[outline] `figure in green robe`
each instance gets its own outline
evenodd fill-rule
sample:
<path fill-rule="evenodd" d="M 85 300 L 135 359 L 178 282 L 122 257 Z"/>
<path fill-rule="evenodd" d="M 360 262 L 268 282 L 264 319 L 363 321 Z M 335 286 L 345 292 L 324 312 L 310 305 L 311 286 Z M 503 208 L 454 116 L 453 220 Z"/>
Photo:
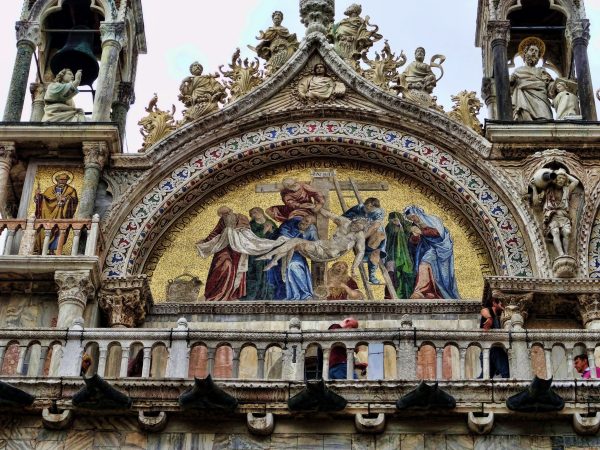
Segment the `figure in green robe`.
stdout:
<path fill-rule="evenodd" d="M 410 298 L 413 292 L 415 280 L 415 276 L 413 262 L 407 245 L 410 225 L 399 212 L 391 212 L 388 217 L 388 223 L 385 228 L 387 240 L 386 247 L 387 258 L 386 261 L 386 268 L 389 273 L 397 295 L 401 299 L 406 299 Z M 391 298 L 390 293 L 386 292 L 386 298 Z"/>

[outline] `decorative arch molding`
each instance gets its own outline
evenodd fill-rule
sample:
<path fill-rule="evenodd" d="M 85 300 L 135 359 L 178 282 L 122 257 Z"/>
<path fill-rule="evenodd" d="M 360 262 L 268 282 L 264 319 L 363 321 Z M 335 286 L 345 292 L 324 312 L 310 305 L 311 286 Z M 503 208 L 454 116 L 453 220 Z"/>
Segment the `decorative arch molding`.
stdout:
<path fill-rule="evenodd" d="M 549 0 L 551 10 L 559 11 L 569 20 L 573 18 L 581 18 L 580 7 L 576 6 L 573 0 Z M 508 20 L 508 16 L 513 12 L 523 8 L 523 2 L 527 2 L 527 0 L 500 0 L 500 3 L 497 8 L 499 20 Z"/>
<path fill-rule="evenodd" d="M 33 5 L 26 16 L 26 20 L 43 22 L 43 21 L 49 13 L 62 9 L 63 0 L 37 0 Z M 93 0 L 92 5 L 92 9 L 97 11 L 103 14 L 106 21 L 117 18 L 117 9 L 114 0 Z"/>
<path fill-rule="evenodd" d="M 512 204 L 495 183 L 505 184 L 504 178 L 484 163 L 479 163 L 480 171 L 472 170 L 473 163 L 466 163 L 456 156 L 403 131 L 366 122 L 337 119 L 291 121 L 257 129 L 224 140 L 203 150 L 198 149 L 165 176 L 144 181 L 144 194 L 137 203 L 122 213 L 119 227 L 108 246 L 104 267 L 104 277 L 118 277 L 142 272 L 145 261 L 160 236 L 193 204 L 239 174 L 245 174 L 284 160 L 327 156 L 360 160 L 393 168 L 425 183 L 459 208 L 477 230 L 490 251 L 498 274 L 514 276 L 533 276 L 534 272 L 528 250 L 532 237 L 525 239 L 521 230 L 531 219 L 516 203 Z M 545 257 L 537 251 L 539 245 L 532 245 L 538 263 Z M 518 216 L 514 215 L 512 208 L 518 208 Z"/>

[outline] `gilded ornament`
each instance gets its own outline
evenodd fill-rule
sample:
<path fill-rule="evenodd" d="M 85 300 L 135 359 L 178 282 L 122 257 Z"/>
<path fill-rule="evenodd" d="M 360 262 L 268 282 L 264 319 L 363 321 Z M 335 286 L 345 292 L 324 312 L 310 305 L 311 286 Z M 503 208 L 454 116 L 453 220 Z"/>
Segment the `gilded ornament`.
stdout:
<path fill-rule="evenodd" d="M 142 118 L 138 123 L 141 127 L 140 132 L 144 138 L 144 140 L 141 152 L 145 151 L 154 144 L 172 133 L 177 127 L 177 125 L 174 121 L 175 106 L 173 104 L 171 112 L 160 110 L 157 106 L 158 98 L 156 92 L 145 110 L 149 114 Z"/>
<path fill-rule="evenodd" d="M 442 111 L 444 109 L 437 104 L 437 99 L 432 93 L 438 82 L 444 75 L 444 71 L 442 65 L 447 58 L 443 55 L 437 54 L 432 57 L 429 64 L 424 62 L 426 53 L 424 47 L 418 47 L 415 51 L 415 61 L 409 64 L 397 80 L 397 84 L 394 88 L 407 100 L 425 107 Z M 439 69 L 441 73 L 438 78 L 434 73 L 433 68 Z"/>
<path fill-rule="evenodd" d="M 483 106 L 480 100 L 476 96 L 476 92 L 464 90 L 453 96 L 451 98 L 454 103 L 453 109 L 447 114 L 453 119 L 464 124 L 479 134 L 482 134 L 482 125 L 477 116 L 479 113 L 482 106 Z"/>
<path fill-rule="evenodd" d="M 199 62 L 193 62 L 190 67 L 191 76 L 186 77 L 182 82 L 180 86 L 180 91 L 179 100 L 185 105 L 187 109 L 183 111 L 183 124 L 188 123 L 218 110 L 220 103 L 223 103 L 227 96 L 225 88 L 217 79 L 220 77 L 219 73 L 203 75 L 203 67 Z"/>
<path fill-rule="evenodd" d="M 262 83 L 261 73 L 259 70 L 259 63 L 258 59 L 250 63 L 247 57 L 243 62 L 240 56 L 240 49 L 238 48 L 232 57 L 231 63 L 229 65 L 230 71 L 223 71 L 223 66 L 219 67 L 220 72 L 228 81 L 225 86 L 229 89 L 231 95 L 227 102 L 230 103 L 247 94 Z"/>
<path fill-rule="evenodd" d="M 376 52 L 374 60 L 370 60 L 364 52 L 362 56 L 362 59 L 370 68 L 364 71 L 364 76 L 374 84 L 382 89 L 386 91 L 391 91 L 390 84 L 398 76 L 397 69 L 406 63 L 406 57 L 403 51 L 397 57 L 391 50 L 388 41 L 385 39 L 385 44 L 380 54 Z"/>
<path fill-rule="evenodd" d="M 284 17 L 282 11 L 276 11 L 272 13 L 273 26 L 264 31 L 260 31 L 257 39 L 261 41 L 256 47 L 248 46 L 251 50 L 256 52 L 258 56 L 266 61 L 266 75 L 269 76 L 273 74 L 286 63 L 298 48 L 299 44 L 296 34 L 292 33 L 285 27 L 281 26 Z"/>
<path fill-rule="evenodd" d="M 348 7 L 344 13 L 347 17 L 331 27 L 328 37 L 334 44 L 336 52 L 349 64 L 353 67 L 358 70 L 360 66 L 358 62 L 362 55 L 367 53 L 374 43 L 382 39 L 382 35 L 377 33 L 379 26 L 370 24 L 370 17 L 361 18 L 362 6 L 357 4 L 353 4 Z"/>

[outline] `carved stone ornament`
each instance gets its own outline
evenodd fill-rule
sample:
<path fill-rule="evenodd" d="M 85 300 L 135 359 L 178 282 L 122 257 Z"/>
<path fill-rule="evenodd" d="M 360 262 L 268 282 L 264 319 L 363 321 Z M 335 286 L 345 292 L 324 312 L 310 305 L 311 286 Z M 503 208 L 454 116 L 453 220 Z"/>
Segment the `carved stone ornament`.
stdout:
<path fill-rule="evenodd" d="M 230 70 L 223 71 L 223 66 L 219 66 L 219 71 L 228 81 L 225 86 L 230 90 L 230 97 L 227 102 L 230 103 L 247 94 L 262 83 L 262 77 L 259 68 L 259 62 L 256 57 L 254 62 L 249 62 L 248 57 L 242 61 L 240 57 L 240 49 L 237 48 L 229 65 Z"/>
<path fill-rule="evenodd" d="M 88 296 L 95 290 L 90 280 L 90 270 L 81 270 L 79 271 L 56 271 L 54 278 L 58 288 L 58 304 L 60 309 L 61 304 L 66 302 L 78 304 L 81 308 L 84 308 L 86 304 Z"/>
<path fill-rule="evenodd" d="M 444 75 L 444 71 L 442 66 L 446 59 L 445 55 L 437 54 L 432 57 L 429 63 L 425 62 L 426 50 L 422 47 L 418 47 L 415 51 L 415 60 L 407 66 L 397 79 L 397 85 L 393 87 L 401 94 L 403 99 L 426 108 L 431 108 L 443 112 L 443 108 L 437 104 L 437 98 L 432 93 L 438 82 Z M 434 73 L 433 68 L 439 69 L 441 73 L 438 78 Z"/>
<path fill-rule="evenodd" d="M 16 38 L 18 43 L 24 41 L 34 46 L 38 46 L 41 41 L 41 30 L 39 22 L 19 21 L 16 25 Z"/>
<path fill-rule="evenodd" d="M 133 328 L 142 324 L 153 303 L 147 279 L 145 276 L 133 277 L 119 278 L 105 281 L 99 295 L 99 305 L 103 309 L 107 316 L 110 327 L 122 327 Z"/>
<path fill-rule="evenodd" d="M 362 56 L 362 61 L 370 67 L 364 71 L 364 77 L 385 91 L 391 92 L 391 82 L 398 77 L 398 68 L 402 66 L 406 63 L 406 56 L 402 50 L 398 57 L 392 52 L 387 40 L 385 40 L 385 45 L 380 54 L 376 52 L 374 60 L 370 60 L 365 53 Z"/>
<path fill-rule="evenodd" d="M 135 94 L 133 84 L 132 82 L 120 81 L 117 86 L 115 90 L 115 102 L 123 104 L 127 106 L 132 105 L 135 101 Z"/>
<path fill-rule="evenodd" d="M 184 303 L 192 303 L 198 301 L 198 297 L 203 283 L 198 277 L 185 273 L 167 282 L 166 295 L 167 302 Z"/>
<path fill-rule="evenodd" d="M 579 304 L 579 310 L 583 320 L 584 326 L 588 327 L 588 324 L 593 321 L 600 321 L 600 294 L 596 293 L 591 294 L 581 294 L 577 296 Z"/>
<path fill-rule="evenodd" d="M 328 29 L 334 20 L 335 6 L 335 0 L 300 0 L 300 11 L 301 21 L 307 28 L 306 33 L 307 35 L 314 32 L 327 33 Z"/>
<path fill-rule="evenodd" d="M 453 109 L 448 114 L 451 118 L 465 125 L 473 130 L 478 134 L 482 134 L 483 130 L 482 125 L 477 116 L 482 106 L 483 106 L 481 102 L 477 97 L 475 92 L 464 90 L 451 98 L 454 103 Z"/>
<path fill-rule="evenodd" d="M 145 110 L 148 114 L 139 120 L 138 125 L 141 126 L 140 131 L 144 139 L 142 146 L 141 152 L 145 151 L 157 142 L 161 140 L 176 130 L 177 126 L 174 120 L 175 108 L 174 104 L 170 112 L 159 109 L 157 105 L 158 97 L 156 92 Z"/>
<path fill-rule="evenodd" d="M 102 45 L 104 45 L 107 43 L 113 43 L 113 45 L 116 45 L 121 48 L 125 46 L 126 42 L 125 26 L 124 22 L 102 22 L 100 25 L 100 30 Z"/>
<path fill-rule="evenodd" d="M 584 44 L 587 46 L 590 40 L 590 22 L 586 19 L 581 20 L 572 20 L 568 22 L 567 27 L 565 34 L 567 39 L 573 42 L 577 40 L 583 40 Z"/>
<path fill-rule="evenodd" d="M 346 86 L 335 78 L 328 75 L 326 67 L 323 63 L 317 62 L 313 67 L 311 73 L 305 72 L 303 77 L 299 81 L 295 90 L 295 95 L 298 100 L 303 103 L 323 103 L 330 102 L 345 95 L 346 91 Z"/>
<path fill-rule="evenodd" d="M 82 149 L 84 157 L 84 167 L 94 167 L 100 170 L 104 167 L 108 157 L 108 148 L 106 142 L 82 142 Z"/>
<path fill-rule="evenodd" d="M 497 40 L 506 44 L 510 41 L 510 21 L 505 21 L 495 20 L 493 21 L 489 21 L 487 25 L 487 35 L 490 42 L 493 43 Z"/>
<path fill-rule="evenodd" d="M 532 303 L 534 294 L 533 292 L 525 293 L 505 293 L 499 290 L 494 290 L 491 295 L 495 299 L 501 300 L 504 306 L 504 312 L 501 318 L 502 325 L 503 327 L 509 322 L 517 321 L 520 326 L 522 326 L 524 321 L 528 318 L 528 311 Z"/>
<path fill-rule="evenodd" d="M 256 47 L 248 46 L 251 50 L 256 52 L 258 56 L 266 61 L 266 72 L 267 76 L 271 76 L 288 61 L 293 54 L 299 47 L 299 43 L 295 33 L 290 33 L 287 28 L 282 26 L 283 14 L 280 10 L 272 13 L 273 26 L 264 31 L 260 31 L 257 39 L 261 41 Z"/>
<path fill-rule="evenodd" d="M 0 165 L 6 165 L 10 168 L 15 160 L 16 154 L 15 143 L 6 141 L 0 141 Z"/>
<path fill-rule="evenodd" d="M 219 103 L 223 103 L 227 96 L 225 87 L 217 80 L 220 76 L 219 73 L 203 75 L 203 66 L 197 62 L 193 62 L 189 68 L 191 76 L 187 77 L 181 82 L 179 100 L 188 108 L 183 113 L 183 123 L 187 123 L 219 110 Z"/>
<path fill-rule="evenodd" d="M 46 89 L 45 85 L 41 83 L 30 83 L 30 92 L 32 100 L 32 102 L 41 101 L 43 102 Z"/>

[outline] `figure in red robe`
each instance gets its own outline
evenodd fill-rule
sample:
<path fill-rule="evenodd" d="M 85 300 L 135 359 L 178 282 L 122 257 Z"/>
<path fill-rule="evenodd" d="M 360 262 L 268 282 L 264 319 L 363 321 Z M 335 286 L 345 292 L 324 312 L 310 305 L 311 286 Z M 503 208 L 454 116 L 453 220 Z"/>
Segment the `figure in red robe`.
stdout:
<path fill-rule="evenodd" d="M 208 274 L 205 289 L 205 295 L 206 301 L 238 300 L 246 295 L 246 272 L 240 272 L 238 268 L 242 254 L 233 250 L 229 245 L 214 254 Z M 234 225 L 235 229 L 241 229 L 245 228 L 250 229 L 249 219 L 244 214 L 236 214 L 229 207 L 223 206 L 218 209 L 217 214 L 220 219 L 213 231 L 204 239 L 199 242 L 203 243 L 209 241 L 222 233 L 228 224 Z"/>
<path fill-rule="evenodd" d="M 283 188 L 280 193 L 284 205 L 278 205 L 267 208 L 266 213 L 275 220 L 282 223 L 294 217 L 303 217 L 308 215 L 312 215 L 322 207 L 325 203 L 325 199 L 322 193 L 310 186 L 310 184 L 299 182 L 292 178 L 287 178 L 282 181 Z"/>

